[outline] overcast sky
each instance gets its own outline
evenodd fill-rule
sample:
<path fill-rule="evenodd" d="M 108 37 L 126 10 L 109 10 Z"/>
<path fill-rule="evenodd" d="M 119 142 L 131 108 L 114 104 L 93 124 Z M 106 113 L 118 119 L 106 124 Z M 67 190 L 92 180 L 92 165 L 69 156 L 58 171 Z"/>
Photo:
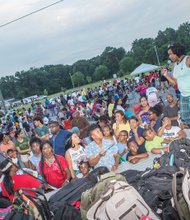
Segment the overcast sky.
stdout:
<path fill-rule="evenodd" d="M 190 20 L 190 0 L 153 0 L 66 0 L 60 3 L 42 11 L 4 27 L 0 28 L 0 76 L 10 75 L 14 75 L 16 71 L 27 70 L 31 67 L 39 67 L 51 64 L 71 64 L 80 59 L 88 59 L 102 53 L 106 46 L 123 47 L 128 51 L 131 47 L 132 42 L 136 39 L 150 37 L 155 38 L 159 30 L 165 30 L 168 26 L 177 29 L 179 25 Z M 0 0 L 0 25 L 55 2 L 57 0 Z"/>

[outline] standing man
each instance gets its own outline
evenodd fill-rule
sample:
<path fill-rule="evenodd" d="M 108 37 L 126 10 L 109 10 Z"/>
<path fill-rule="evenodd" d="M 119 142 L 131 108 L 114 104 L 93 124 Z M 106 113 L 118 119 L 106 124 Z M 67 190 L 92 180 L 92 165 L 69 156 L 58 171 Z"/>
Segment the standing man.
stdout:
<path fill-rule="evenodd" d="M 162 73 L 166 78 L 169 82 L 175 85 L 177 84 L 180 92 L 181 92 L 180 101 L 180 115 L 183 125 L 188 128 L 190 127 L 190 84 L 189 86 L 190 78 L 190 56 L 183 55 L 185 54 L 185 49 L 182 45 L 178 43 L 174 43 L 174 44 L 169 46 L 168 51 L 169 58 L 174 62 L 175 62 L 173 73 L 173 77 L 169 77 L 167 69 L 162 69 Z"/>

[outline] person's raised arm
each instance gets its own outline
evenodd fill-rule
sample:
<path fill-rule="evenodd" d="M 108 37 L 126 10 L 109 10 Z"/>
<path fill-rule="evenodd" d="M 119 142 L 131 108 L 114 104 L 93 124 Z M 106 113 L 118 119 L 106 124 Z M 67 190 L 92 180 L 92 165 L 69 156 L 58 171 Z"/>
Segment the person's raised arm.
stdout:
<path fill-rule="evenodd" d="M 176 79 L 172 77 L 171 78 L 168 74 L 168 70 L 163 68 L 161 70 L 162 73 L 165 77 L 171 84 L 176 85 L 177 83 Z"/>
<path fill-rule="evenodd" d="M 68 164 L 71 175 L 71 178 L 75 178 L 76 177 L 73 169 L 71 158 L 68 149 L 65 154 L 65 158 Z"/>
<path fill-rule="evenodd" d="M 104 152 L 100 152 L 98 155 L 90 157 L 89 160 L 89 162 L 90 166 L 94 166 L 98 163 L 102 156 L 105 156 L 106 152 L 107 151 L 102 151 Z"/>

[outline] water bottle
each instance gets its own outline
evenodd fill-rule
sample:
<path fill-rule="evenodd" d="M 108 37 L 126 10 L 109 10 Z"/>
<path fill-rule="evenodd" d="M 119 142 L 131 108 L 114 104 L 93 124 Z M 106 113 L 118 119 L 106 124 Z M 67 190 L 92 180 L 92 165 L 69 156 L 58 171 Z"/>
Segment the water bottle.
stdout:
<path fill-rule="evenodd" d="M 175 155 L 171 154 L 169 162 L 169 165 L 172 166 L 174 165 L 174 156 Z"/>

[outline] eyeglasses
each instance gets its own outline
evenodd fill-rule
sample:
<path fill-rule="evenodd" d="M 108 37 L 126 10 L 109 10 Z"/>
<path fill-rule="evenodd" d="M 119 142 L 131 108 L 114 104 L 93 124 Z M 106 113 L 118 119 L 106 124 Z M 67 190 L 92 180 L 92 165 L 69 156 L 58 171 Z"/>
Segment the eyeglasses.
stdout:
<path fill-rule="evenodd" d="M 49 126 L 49 128 L 54 128 L 58 126 L 56 125 L 52 126 Z"/>
<path fill-rule="evenodd" d="M 88 169 L 88 166 L 81 166 L 78 168 L 83 169 Z"/>

